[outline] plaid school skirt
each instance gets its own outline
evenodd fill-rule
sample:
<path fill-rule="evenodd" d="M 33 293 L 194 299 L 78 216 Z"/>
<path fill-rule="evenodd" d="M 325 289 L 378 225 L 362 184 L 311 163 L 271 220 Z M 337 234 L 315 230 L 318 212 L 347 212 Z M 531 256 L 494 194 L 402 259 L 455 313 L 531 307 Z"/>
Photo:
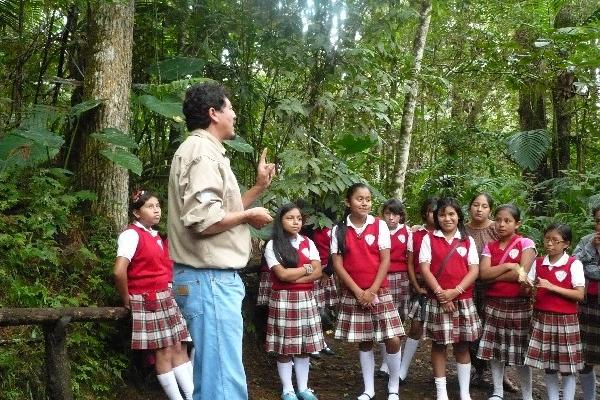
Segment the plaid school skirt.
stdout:
<path fill-rule="evenodd" d="M 260 274 L 259 281 L 258 294 L 256 304 L 258 306 L 266 306 L 268 305 L 271 288 L 272 286 L 271 275 L 270 271 L 261 271 Z"/>
<path fill-rule="evenodd" d="M 312 291 L 272 290 L 270 294 L 265 350 L 282 355 L 297 355 L 318 352 L 325 347 L 321 325 L 320 317 Z"/>
<path fill-rule="evenodd" d="M 456 309 L 453 313 L 445 312 L 441 307 L 437 299 L 429 299 L 427 300 L 426 313 L 426 319 L 424 324 L 425 332 L 425 337 L 439 344 L 449 344 L 461 342 L 473 342 L 479 338 L 481 331 L 481 323 L 476 310 L 475 305 L 472 298 L 453 301 Z"/>
<path fill-rule="evenodd" d="M 561 373 L 574 374 L 584 368 L 578 314 L 562 314 L 538 311 L 534 311 L 531 324 L 532 332 L 524 363 L 534 368 L 555 370 Z"/>
<path fill-rule="evenodd" d="M 330 275 L 324 285 L 320 279 L 314 282 L 314 290 L 315 298 L 318 307 L 326 307 L 324 306 L 332 307 L 338 304 L 339 300 L 336 286 L 335 275 Z"/>
<path fill-rule="evenodd" d="M 130 294 L 130 301 L 132 320 L 132 335 L 131 348 L 136 350 L 145 349 L 158 349 L 167 347 L 183 341 L 191 341 L 185 320 L 182 315 L 174 299 L 171 289 L 167 289 L 156 293 L 156 299 L 151 296 L 147 296 L 140 294 Z"/>
<path fill-rule="evenodd" d="M 598 296 L 588 296 L 585 302 L 580 305 L 580 312 L 579 317 L 584 358 L 586 363 L 595 365 L 600 364 L 600 305 Z"/>
<path fill-rule="evenodd" d="M 408 272 L 393 272 L 388 274 L 387 278 L 389 283 L 388 287 L 392 296 L 394 304 L 396 307 L 402 320 L 406 320 L 410 311 L 411 302 L 410 283 L 408 275 Z"/>
<path fill-rule="evenodd" d="M 373 306 L 373 309 L 363 308 L 352 293 L 345 289 L 342 291 L 338 315 L 338 319 L 334 337 L 337 339 L 343 339 L 349 342 L 362 342 L 373 341 L 380 342 L 386 339 L 404 336 L 405 332 L 398 312 L 394 305 L 391 294 L 387 288 L 382 288 L 378 292 L 379 303 Z"/>
<path fill-rule="evenodd" d="M 532 310 L 530 299 L 521 297 L 511 298 L 502 298 L 488 297 L 485 309 L 485 317 L 483 325 L 483 331 L 478 348 L 477 357 L 484 360 L 497 360 L 509 365 L 522 365 L 529 342 L 530 325 Z"/>

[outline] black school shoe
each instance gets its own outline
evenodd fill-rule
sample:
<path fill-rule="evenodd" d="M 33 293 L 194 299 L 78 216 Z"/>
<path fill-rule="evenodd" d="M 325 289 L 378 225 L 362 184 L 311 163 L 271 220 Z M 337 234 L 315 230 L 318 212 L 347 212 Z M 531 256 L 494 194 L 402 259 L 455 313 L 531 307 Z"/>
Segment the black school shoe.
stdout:
<path fill-rule="evenodd" d="M 319 352 L 321 353 L 330 356 L 332 356 L 336 354 L 331 348 L 327 347 L 326 347 Z"/>

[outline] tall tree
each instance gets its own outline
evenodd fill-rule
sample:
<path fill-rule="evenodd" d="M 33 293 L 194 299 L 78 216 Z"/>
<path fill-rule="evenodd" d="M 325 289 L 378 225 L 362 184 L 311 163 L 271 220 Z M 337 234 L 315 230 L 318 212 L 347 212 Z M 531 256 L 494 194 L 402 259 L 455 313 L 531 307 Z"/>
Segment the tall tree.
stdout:
<path fill-rule="evenodd" d="M 90 134 L 108 128 L 115 128 L 127 134 L 129 127 L 129 100 L 131 85 L 132 51 L 134 16 L 134 0 L 121 0 L 106 2 L 91 2 L 88 11 L 88 47 L 90 51 L 87 60 L 84 82 L 84 100 L 94 100 L 103 101 L 100 106 L 90 111 L 82 125 L 83 129 L 78 133 L 82 142 L 78 173 L 78 179 L 81 187 L 88 188 L 97 194 L 97 198 L 92 207 L 93 214 L 108 217 L 115 229 L 119 229 L 127 223 L 128 185 L 128 171 L 102 156 L 100 152 L 110 146 L 92 138 Z"/>
<path fill-rule="evenodd" d="M 398 151 L 396 171 L 396 187 L 395 196 L 400 199 L 403 199 L 404 190 L 404 186 L 408 164 L 415 111 L 418 92 L 418 78 L 420 71 L 431 19 L 431 14 L 432 6 L 430 0 L 422 0 L 418 2 L 420 7 L 419 16 L 419 23 L 415 35 L 413 43 L 413 52 L 414 62 L 410 79 L 408 83 L 408 90 L 405 96 L 403 108 L 402 119 L 398 141 Z"/>

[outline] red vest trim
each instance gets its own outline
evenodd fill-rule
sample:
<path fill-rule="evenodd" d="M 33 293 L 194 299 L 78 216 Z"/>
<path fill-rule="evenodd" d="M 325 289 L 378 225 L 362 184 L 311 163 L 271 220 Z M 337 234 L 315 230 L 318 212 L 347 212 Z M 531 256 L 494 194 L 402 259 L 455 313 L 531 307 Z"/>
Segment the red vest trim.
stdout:
<path fill-rule="evenodd" d="M 537 288 L 534 306 L 535 310 L 565 314 L 574 314 L 578 312 L 578 305 L 576 301 L 570 300 L 542 288 Z M 536 260 L 536 277 L 542 278 L 547 280 L 553 284 L 566 289 L 573 289 L 572 282 L 571 266 L 575 259 L 574 257 L 570 257 L 565 265 L 559 266 L 554 266 L 551 271 L 548 266 L 541 265 L 545 257 L 538 257 Z"/>
<path fill-rule="evenodd" d="M 378 242 L 380 218 L 374 218 L 374 222 L 366 226 L 363 232 L 359 236 L 356 232 L 354 228 L 348 225 L 345 237 L 345 252 L 343 255 L 343 266 L 354 281 L 361 289 L 367 289 L 372 285 L 379 268 L 380 260 L 380 254 Z M 380 288 L 384 288 L 388 286 L 387 278 L 384 278 Z"/>
<path fill-rule="evenodd" d="M 499 265 L 501 260 L 504 256 L 506 250 L 516 241 L 518 241 L 511 249 L 503 262 L 504 263 L 520 263 L 523 250 L 521 241 L 522 237 L 518 235 L 514 235 L 504 249 L 500 249 L 499 241 L 493 241 L 488 243 L 488 247 L 491 255 L 491 266 L 495 267 Z M 488 296 L 493 297 L 508 298 L 519 297 L 521 293 L 520 289 L 520 284 L 517 282 L 494 282 L 490 283 L 486 292 Z"/>
<path fill-rule="evenodd" d="M 409 233 L 406 224 L 404 226 L 391 236 L 391 241 L 390 262 L 389 273 L 400 272 L 405 272 L 408 270 L 407 259 L 407 244 Z"/>
<path fill-rule="evenodd" d="M 172 281 L 173 265 L 173 261 L 169 258 L 167 241 L 162 241 L 162 247 L 157 243 L 161 240 L 160 236 L 153 237 L 149 232 L 133 224 L 127 227 L 137 232 L 139 239 L 135 253 L 127 269 L 128 289 L 131 294 L 141 294 L 149 292 L 153 292 L 162 291 L 168 288 L 168 283 Z"/>
<path fill-rule="evenodd" d="M 272 268 L 271 267 L 272 287 L 273 290 L 284 290 L 305 291 L 314 289 L 314 282 L 302 283 L 296 283 L 284 282 L 278 279 Z M 298 259 L 297 268 L 303 268 L 304 264 L 311 264 L 310 255 L 310 249 L 309 240 L 306 236 L 302 236 L 304 240 L 299 243 L 299 247 L 297 250 Z"/>
<path fill-rule="evenodd" d="M 468 272 L 468 254 L 471 243 L 470 240 L 462 240 L 447 262 L 443 272 L 438 276 L 439 271 L 442 263 L 448 253 L 459 239 L 455 238 L 449 244 L 444 237 L 438 237 L 429 232 L 432 254 L 430 269 L 432 274 L 437 277 L 437 281 L 442 289 L 454 289 L 462 280 Z M 464 293 L 460 294 L 455 298 L 458 300 L 472 298 L 473 294 L 472 284 L 469 288 L 464 288 Z M 429 293 L 430 297 L 436 298 L 430 288 Z"/>
<path fill-rule="evenodd" d="M 428 230 L 424 229 L 420 229 L 415 232 L 414 231 L 412 235 L 413 247 L 413 261 L 415 274 L 420 274 L 419 257 L 421 246 L 423 239 L 429 232 Z"/>

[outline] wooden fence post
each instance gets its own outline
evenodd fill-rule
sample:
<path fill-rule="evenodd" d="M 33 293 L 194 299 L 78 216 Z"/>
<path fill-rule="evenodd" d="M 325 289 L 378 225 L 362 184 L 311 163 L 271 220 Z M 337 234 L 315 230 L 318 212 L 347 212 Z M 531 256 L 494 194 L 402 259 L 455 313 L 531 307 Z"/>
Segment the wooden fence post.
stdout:
<path fill-rule="evenodd" d="M 44 323 L 43 326 L 45 341 L 45 353 L 46 357 L 45 364 L 45 372 L 48 392 L 47 395 L 50 400 L 73 400 L 70 378 L 70 367 L 66 345 L 66 327 L 71 320 L 71 316 L 64 316 L 55 321 Z"/>

